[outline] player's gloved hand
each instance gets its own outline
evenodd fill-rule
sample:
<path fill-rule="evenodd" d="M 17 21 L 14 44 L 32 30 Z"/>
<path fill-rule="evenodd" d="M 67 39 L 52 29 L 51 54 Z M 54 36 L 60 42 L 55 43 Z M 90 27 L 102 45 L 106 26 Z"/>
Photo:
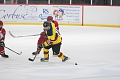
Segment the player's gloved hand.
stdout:
<path fill-rule="evenodd" d="M 40 54 L 36 51 L 37 52 L 33 52 L 32 55 L 36 55 Z"/>
<path fill-rule="evenodd" d="M 5 47 L 5 43 L 4 42 L 0 42 L 0 46 L 3 47 Z"/>
<path fill-rule="evenodd" d="M 38 49 L 37 47 L 37 51 L 33 52 L 32 55 L 38 55 L 40 51 L 39 47 Z"/>
<path fill-rule="evenodd" d="M 42 44 L 40 45 L 38 45 L 37 48 L 38 49 L 42 50 L 41 49 L 45 46 Z"/>
<path fill-rule="evenodd" d="M 38 55 L 43 47 L 42 43 L 41 45 L 38 45 L 37 47 L 37 51 L 33 52 L 32 55 Z"/>

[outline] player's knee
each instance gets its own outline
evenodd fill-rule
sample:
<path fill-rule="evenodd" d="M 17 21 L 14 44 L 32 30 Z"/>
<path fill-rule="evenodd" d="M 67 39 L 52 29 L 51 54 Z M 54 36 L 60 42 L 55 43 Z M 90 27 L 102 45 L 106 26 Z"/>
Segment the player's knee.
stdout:
<path fill-rule="evenodd" d="M 44 48 L 43 49 L 44 52 L 49 52 L 49 50 Z"/>

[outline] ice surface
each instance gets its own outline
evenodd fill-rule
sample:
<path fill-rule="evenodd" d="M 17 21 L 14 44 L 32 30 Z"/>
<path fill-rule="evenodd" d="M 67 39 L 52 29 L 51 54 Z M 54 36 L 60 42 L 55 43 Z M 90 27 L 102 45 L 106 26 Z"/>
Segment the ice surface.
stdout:
<path fill-rule="evenodd" d="M 14 53 L 7 49 L 5 49 L 6 53 L 11 57 L 7 59 L 0 57 L 0 80 L 120 80 L 120 28 L 111 28 L 93 27 L 81 26 L 77 27 L 73 26 L 60 26 L 60 30 L 62 37 L 63 41 L 62 43 L 61 52 L 62 52 L 69 57 L 70 57 L 70 60 L 66 62 L 62 62 L 58 57 L 53 57 L 52 54 L 52 50 L 50 50 L 50 58 L 49 62 L 40 62 L 40 58 L 43 57 L 43 51 L 41 51 L 40 55 L 38 55 L 34 62 L 32 62 L 28 61 L 28 58 L 32 58 L 35 56 L 31 56 L 32 52 L 36 50 L 37 42 L 39 36 L 30 37 L 14 38 L 13 37 L 9 35 L 8 31 L 10 31 L 16 36 L 20 36 L 40 33 L 42 30 L 42 26 L 25 26 L 27 25 L 22 26 L 18 25 L 15 26 L 11 25 L 7 25 L 9 26 L 4 26 L 7 32 L 5 42 L 6 46 L 16 51 L 17 52 L 23 52 L 22 55 L 18 55 Z M 73 64 L 78 63 L 78 66 Z"/>

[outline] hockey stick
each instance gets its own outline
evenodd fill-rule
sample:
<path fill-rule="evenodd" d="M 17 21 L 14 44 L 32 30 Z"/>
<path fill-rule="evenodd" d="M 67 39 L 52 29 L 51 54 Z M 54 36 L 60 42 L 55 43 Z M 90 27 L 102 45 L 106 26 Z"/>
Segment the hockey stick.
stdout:
<path fill-rule="evenodd" d="M 30 61 L 34 61 L 37 55 L 37 53 L 32 60 L 31 58 L 27 59 Z M 45 37 L 43 38 L 41 37 L 43 36 L 39 37 L 42 38 L 41 42 L 42 40 L 41 44 L 43 44 Z M 41 50 L 43 48 L 40 48 L 40 52 Z"/>
<path fill-rule="evenodd" d="M 37 36 L 41 34 L 28 35 L 22 36 L 14 36 L 9 30 L 9 34 L 13 37 L 15 38 L 26 37 Z"/>
<path fill-rule="evenodd" d="M 34 61 L 37 55 L 35 55 L 33 59 L 29 58 L 28 60 L 30 61 Z"/>
<path fill-rule="evenodd" d="M 6 48 L 11 51 L 19 55 L 23 54 L 22 53 L 22 52 L 19 53 L 5 46 L 5 48 Z"/>
<path fill-rule="evenodd" d="M 29 58 L 27 59 L 30 61 L 34 61 L 37 55 L 38 54 L 36 54 L 33 59 Z M 40 48 L 40 52 L 41 50 L 43 48 Z"/>

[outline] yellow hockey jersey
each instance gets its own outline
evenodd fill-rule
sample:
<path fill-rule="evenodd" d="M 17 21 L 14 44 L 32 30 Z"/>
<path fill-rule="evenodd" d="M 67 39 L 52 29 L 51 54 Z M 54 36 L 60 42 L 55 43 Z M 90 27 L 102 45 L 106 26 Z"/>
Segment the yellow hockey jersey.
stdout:
<path fill-rule="evenodd" d="M 57 31 L 54 23 L 52 21 L 50 24 L 50 29 L 45 32 L 48 39 L 49 40 L 50 40 L 51 45 L 53 45 L 58 44 L 62 42 L 61 36 L 59 35 Z M 46 40 L 44 43 L 45 46 L 49 46 L 49 44 L 47 44 Z"/>

